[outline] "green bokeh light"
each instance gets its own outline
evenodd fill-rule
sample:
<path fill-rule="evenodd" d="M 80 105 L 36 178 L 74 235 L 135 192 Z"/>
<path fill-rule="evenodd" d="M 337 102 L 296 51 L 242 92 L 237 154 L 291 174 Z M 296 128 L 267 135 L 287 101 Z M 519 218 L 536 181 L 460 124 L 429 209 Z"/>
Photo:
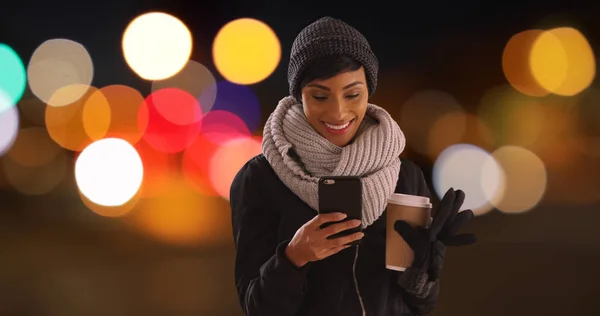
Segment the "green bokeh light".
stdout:
<path fill-rule="evenodd" d="M 26 87 L 26 73 L 25 68 L 21 59 L 15 51 L 8 45 L 0 43 L 0 89 L 2 97 L 0 99 L 0 114 L 16 104 L 21 98 Z"/>

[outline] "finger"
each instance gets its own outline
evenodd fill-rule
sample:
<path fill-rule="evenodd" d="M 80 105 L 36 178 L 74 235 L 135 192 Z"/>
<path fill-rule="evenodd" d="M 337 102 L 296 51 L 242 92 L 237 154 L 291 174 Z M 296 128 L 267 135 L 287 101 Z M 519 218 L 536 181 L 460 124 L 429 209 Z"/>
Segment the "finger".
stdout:
<path fill-rule="evenodd" d="M 319 214 L 316 216 L 311 220 L 310 224 L 313 228 L 317 228 L 326 223 L 339 221 L 345 219 L 347 215 L 343 213 L 337 212 L 333 213 L 323 213 Z"/>
<path fill-rule="evenodd" d="M 365 234 L 361 232 L 357 232 L 349 235 L 331 239 L 329 241 L 327 244 L 329 247 L 334 248 L 339 247 L 363 238 Z"/>
<path fill-rule="evenodd" d="M 454 208 L 459 209 L 461 208 L 463 204 L 465 199 L 465 195 L 464 191 L 460 190 L 456 190 L 455 193 Z"/>
<path fill-rule="evenodd" d="M 476 236 L 474 234 L 470 233 L 463 233 L 465 234 L 460 234 L 452 236 L 441 241 L 447 246 L 464 246 L 474 244 L 477 240 Z"/>
<path fill-rule="evenodd" d="M 360 226 L 361 222 L 360 220 L 349 220 L 339 223 L 333 224 L 321 230 L 321 233 L 324 239 L 330 236 L 331 236 L 343 231 L 355 228 L 359 226 Z"/>
<path fill-rule="evenodd" d="M 431 234 L 435 236 L 439 233 L 446 222 L 449 215 L 452 210 L 451 208 L 454 204 L 455 196 L 456 196 L 454 191 L 451 187 L 446 193 L 438 205 L 436 212 L 433 217 L 431 228 Z"/>
<path fill-rule="evenodd" d="M 465 193 L 461 190 L 455 190 L 455 198 L 453 202 L 452 206 L 448 213 L 448 215 L 443 226 L 439 232 L 444 232 L 447 236 L 453 235 L 448 233 L 448 232 L 456 219 L 458 213 L 463 204 L 465 199 Z"/>
<path fill-rule="evenodd" d="M 405 221 L 399 220 L 394 223 L 394 228 L 400 235 L 409 246 L 414 250 L 419 248 L 419 235 L 418 231 Z"/>
<path fill-rule="evenodd" d="M 445 230 L 445 235 L 449 237 L 454 235 L 457 234 L 461 227 L 465 225 L 474 217 L 474 213 L 470 210 L 465 210 L 463 211 L 458 213 L 458 214 L 453 222 L 448 225 L 449 226 L 447 230 Z"/>

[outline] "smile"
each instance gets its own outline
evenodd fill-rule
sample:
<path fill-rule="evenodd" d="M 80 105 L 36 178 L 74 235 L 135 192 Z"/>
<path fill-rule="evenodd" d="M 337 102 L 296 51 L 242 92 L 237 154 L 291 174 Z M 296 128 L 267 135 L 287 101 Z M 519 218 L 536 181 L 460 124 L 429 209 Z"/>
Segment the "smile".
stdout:
<path fill-rule="evenodd" d="M 354 121 L 354 119 L 351 120 L 341 125 L 329 124 L 331 123 L 322 122 L 325 126 L 328 131 L 333 134 L 342 134 L 348 131 L 350 127 Z"/>

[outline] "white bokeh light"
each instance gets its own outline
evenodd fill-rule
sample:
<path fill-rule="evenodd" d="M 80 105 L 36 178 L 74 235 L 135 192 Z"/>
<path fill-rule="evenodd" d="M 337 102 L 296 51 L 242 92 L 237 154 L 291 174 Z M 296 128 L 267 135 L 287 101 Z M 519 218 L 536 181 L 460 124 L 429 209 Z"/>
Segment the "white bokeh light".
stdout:
<path fill-rule="evenodd" d="M 126 63 L 142 78 L 148 80 L 162 80 L 170 77 L 181 71 L 188 61 L 192 51 L 193 42 L 191 33 L 186 25 L 180 20 L 172 15 L 160 12 L 150 12 L 137 17 L 127 26 L 122 39 L 122 47 Z"/>
<path fill-rule="evenodd" d="M 144 173 L 142 161 L 139 154 L 134 147 L 124 140 L 116 138 L 108 138 L 94 142 L 82 151 L 76 162 L 75 169 L 75 176 L 80 192 L 92 202 L 104 206 L 119 206 L 124 204 L 134 197 L 141 185 Z"/>
<path fill-rule="evenodd" d="M 2 156 L 11 148 L 15 141 L 17 137 L 20 125 L 19 120 L 19 113 L 16 107 L 7 107 L 4 111 L 0 112 L 0 156 Z M 5 99 L 4 94 L 0 90 L 0 100 Z"/>
<path fill-rule="evenodd" d="M 503 171 L 498 163 L 490 162 L 494 159 L 489 153 L 483 149 L 474 145 L 468 144 L 456 144 L 448 147 L 440 154 L 435 163 L 433 169 L 433 183 L 436 192 L 441 199 L 449 188 L 459 189 L 465 192 L 465 200 L 460 210 L 471 209 L 475 215 L 480 215 L 488 212 L 493 209 L 493 202 L 502 194 L 504 182 Z"/>

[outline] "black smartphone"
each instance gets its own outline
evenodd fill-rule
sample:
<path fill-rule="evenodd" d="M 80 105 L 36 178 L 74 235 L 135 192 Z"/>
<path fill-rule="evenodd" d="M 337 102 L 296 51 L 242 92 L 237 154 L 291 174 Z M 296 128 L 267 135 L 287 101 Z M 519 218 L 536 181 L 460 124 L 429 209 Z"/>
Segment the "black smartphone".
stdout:
<path fill-rule="evenodd" d="M 320 178 L 318 185 L 319 207 L 319 213 L 329 213 L 340 212 L 344 213 L 348 216 L 342 221 L 326 223 L 320 227 L 324 228 L 336 223 L 354 219 L 362 220 L 362 183 L 360 177 L 350 176 L 328 176 Z M 346 230 L 330 236 L 329 239 L 336 238 L 362 231 L 361 226 Z M 349 244 L 355 245 L 358 244 L 360 239 Z"/>

